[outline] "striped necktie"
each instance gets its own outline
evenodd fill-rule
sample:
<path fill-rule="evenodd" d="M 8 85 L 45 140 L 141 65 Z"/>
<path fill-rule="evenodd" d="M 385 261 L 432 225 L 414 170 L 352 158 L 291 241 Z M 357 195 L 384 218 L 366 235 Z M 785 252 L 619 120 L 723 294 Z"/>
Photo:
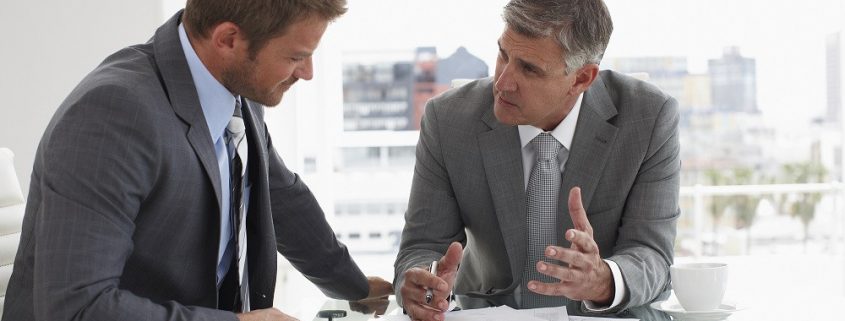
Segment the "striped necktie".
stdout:
<path fill-rule="evenodd" d="M 241 100 L 237 99 L 234 113 L 226 128 L 227 140 L 227 146 L 230 157 L 231 193 L 230 206 L 232 232 L 235 242 L 234 263 L 237 268 L 239 300 L 241 304 L 241 312 L 248 312 L 250 306 L 248 277 L 246 261 L 247 245 L 245 221 L 246 215 L 243 198 L 244 190 L 244 176 L 246 172 L 246 164 L 248 164 L 248 146 L 245 133 L 245 125 L 242 117 Z"/>

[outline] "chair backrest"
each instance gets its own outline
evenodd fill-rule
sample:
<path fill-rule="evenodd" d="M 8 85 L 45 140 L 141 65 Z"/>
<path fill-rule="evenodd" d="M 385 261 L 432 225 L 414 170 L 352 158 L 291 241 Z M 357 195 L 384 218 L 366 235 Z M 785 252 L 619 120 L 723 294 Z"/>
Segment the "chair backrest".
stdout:
<path fill-rule="evenodd" d="M 7 288 L 19 242 L 22 220 L 24 212 L 24 201 L 20 185 L 14 170 L 13 161 L 13 153 L 8 148 L 0 148 L 0 315 L 2 312 Z"/>
<path fill-rule="evenodd" d="M 450 86 L 451 84 L 451 88 L 457 88 L 462 86 L 472 81 L 476 80 L 477 79 L 458 78 L 452 80 Z"/>

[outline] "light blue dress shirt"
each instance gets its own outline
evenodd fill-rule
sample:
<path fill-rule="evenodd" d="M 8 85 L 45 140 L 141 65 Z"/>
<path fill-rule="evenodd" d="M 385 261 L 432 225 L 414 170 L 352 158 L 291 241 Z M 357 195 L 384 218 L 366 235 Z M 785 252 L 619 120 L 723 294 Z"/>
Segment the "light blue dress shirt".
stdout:
<path fill-rule="evenodd" d="M 197 92 L 202 109 L 210 134 L 210 138 L 214 145 L 220 174 L 221 198 L 220 229 L 220 237 L 218 247 L 218 259 L 216 284 L 219 287 L 230 266 L 234 249 L 228 247 L 229 241 L 233 236 L 230 218 L 230 185 L 229 156 L 224 135 L 228 123 L 233 116 L 236 100 L 241 98 L 234 95 L 227 89 L 208 71 L 191 46 L 183 25 L 180 23 L 178 29 L 180 40 Z M 243 199 L 245 211 L 248 213 L 249 198 L 251 185 L 246 174 L 243 181 L 244 191 Z"/>

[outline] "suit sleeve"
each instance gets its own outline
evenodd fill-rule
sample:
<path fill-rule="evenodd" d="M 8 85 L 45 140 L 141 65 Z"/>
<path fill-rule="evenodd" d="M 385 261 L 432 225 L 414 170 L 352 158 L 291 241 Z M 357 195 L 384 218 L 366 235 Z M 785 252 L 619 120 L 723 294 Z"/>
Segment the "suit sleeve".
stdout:
<path fill-rule="evenodd" d="M 269 134 L 265 131 L 268 143 L 269 165 L 269 179 L 272 211 L 278 251 L 326 295 L 335 299 L 356 300 L 365 298 L 369 291 L 368 281 L 350 255 L 346 247 L 336 237 L 315 197 L 299 176 L 288 169 L 273 147 Z"/>
<path fill-rule="evenodd" d="M 34 223 L 34 237 L 27 242 L 34 242 L 33 300 L 35 319 L 44 321 L 91 320 L 236 320 L 234 313 L 180 304 L 176 302 L 155 302 L 120 288 L 120 279 L 126 263 L 133 250 L 133 236 L 135 220 L 145 196 L 149 194 L 155 183 L 159 153 L 151 120 L 130 89 L 116 86 L 100 86 L 78 97 L 69 97 L 70 108 L 63 109 L 39 148 L 39 163 L 33 176 L 41 181 L 41 199 Z"/>
<path fill-rule="evenodd" d="M 408 207 L 405 216 L 405 221 L 400 248 L 395 264 L 394 286 L 398 302 L 402 302 L 400 290 L 404 279 L 404 272 L 413 267 L 426 267 L 443 256 L 451 242 L 459 242 L 466 245 L 466 236 L 457 201 L 452 190 L 439 139 L 436 99 L 428 102 L 421 123 L 420 137 L 416 149 L 416 161 Z"/>
<path fill-rule="evenodd" d="M 677 220 L 680 214 L 679 206 L 680 166 L 678 132 L 679 117 L 677 101 L 669 97 L 661 107 L 655 121 L 646 155 L 627 198 L 614 254 L 609 258 L 618 264 L 628 290 L 628 300 L 617 308 L 624 309 L 649 303 L 669 288 L 669 267 L 672 263 Z"/>

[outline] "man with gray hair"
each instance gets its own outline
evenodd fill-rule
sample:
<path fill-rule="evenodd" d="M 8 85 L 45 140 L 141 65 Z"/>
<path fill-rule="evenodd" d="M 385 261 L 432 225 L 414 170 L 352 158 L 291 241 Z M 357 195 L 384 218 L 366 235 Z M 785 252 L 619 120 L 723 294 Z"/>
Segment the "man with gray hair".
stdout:
<path fill-rule="evenodd" d="M 499 51 L 494 78 L 479 79 L 428 101 L 422 122 L 414 177 L 405 226 L 394 272 L 398 300 L 414 320 L 443 320 L 452 289 L 465 308 L 505 305 L 517 308 L 567 306 L 569 313 L 614 313 L 651 302 L 669 289 L 669 274 L 679 208 L 679 176 L 678 109 L 676 100 L 649 84 L 612 71 L 599 71 L 599 64 L 612 32 L 612 20 L 602 0 L 562 0 L 550 1 L 512 0 L 503 8 L 506 27 L 498 41 Z"/>

